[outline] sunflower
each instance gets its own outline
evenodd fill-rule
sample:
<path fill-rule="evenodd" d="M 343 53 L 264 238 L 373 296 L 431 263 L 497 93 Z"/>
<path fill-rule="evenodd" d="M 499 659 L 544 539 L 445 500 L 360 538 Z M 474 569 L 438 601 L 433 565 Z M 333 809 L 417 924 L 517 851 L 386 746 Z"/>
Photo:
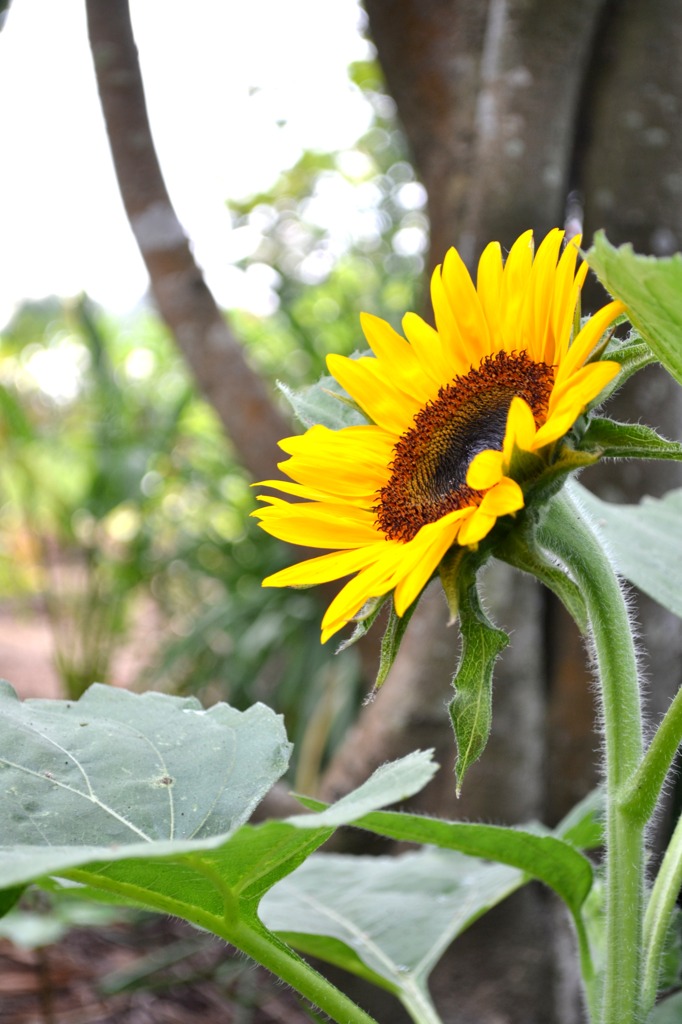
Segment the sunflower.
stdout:
<path fill-rule="evenodd" d="M 514 514 L 524 506 L 523 479 L 514 479 L 518 453 L 535 453 L 535 462 L 544 467 L 557 458 L 558 443 L 620 370 L 618 362 L 589 360 L 605 331 L 624 308 L 620 302 L 608 302 L 575 333 L 573 323 L 588 264 L 582 263 L 576 272 L 579 237 L 562 248 L 563 232 L 556 228 L 545 237 L 534 256 L 532 231 L 521 235 L 504 261 L 499 243 L 488 244 L 479 261 L 476 286 L 455 248 L 450 249 L 430 280 L 435 329 L 413 312 L 403 318 L 404 338 L 377 316 L 362 314 L 362 326 L 373 355 L 357 358 L 329 355 L 328 370 L 363 412 L 369 422 L 333 431 L 319 424 L 279 445 L 290 457 L 278 467 L 291 479 L 262 482 L 299 501 L 262 495 L 265 506 L 254 512 L 264 530 L 286 542 L 330 550 L 265 578 L 264 586 L 311 585 L 352 576 L 329 606 L 322 623 L 323 642 L 349 622 L 369 600 L 393 593 L 394 607 L 400 617 L 412 605 L 452 545 L 474 548 L 492 529 L 499 518 Z"/>

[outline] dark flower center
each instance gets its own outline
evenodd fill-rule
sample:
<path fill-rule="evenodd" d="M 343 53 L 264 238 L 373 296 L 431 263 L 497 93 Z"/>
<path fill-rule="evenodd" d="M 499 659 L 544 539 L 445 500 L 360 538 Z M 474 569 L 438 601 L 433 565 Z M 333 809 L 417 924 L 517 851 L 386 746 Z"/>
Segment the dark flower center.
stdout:
<path fill-rule="evenodd" d="M 414 418 L 414 425 L 403 434 L 395 446 L 390 481 L 380 490 L 375 508 L 379 527 L 388 538 L 410 541 L 424 524 L 436 521 L 448 513 L 480 502 L 483 494 L 467 486 L 466 476 L 470 463 L 477 454 L 486 449 L 502 450 L 509 407 L 514 396 L 522 397 L 530 407 L 538 426 L 545 420 L 554 380 L 554 369 L 546 364 L 535 362 L 525 352 L 515 353 L 500 352 L 485 358 L 479 366 L 440 389 L 436 398 L 428 403 Z"/>

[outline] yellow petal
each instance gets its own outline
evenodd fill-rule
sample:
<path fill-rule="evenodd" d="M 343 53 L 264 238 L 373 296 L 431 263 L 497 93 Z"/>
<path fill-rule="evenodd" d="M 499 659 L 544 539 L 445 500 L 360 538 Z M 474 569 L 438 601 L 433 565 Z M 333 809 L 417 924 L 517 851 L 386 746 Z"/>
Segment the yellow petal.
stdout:
<path fill-rule="evenodd" d="M 432 276 L 430 290 L 437 331 L 443 340 L 443 344 L 455 369 L 455 374 L 467 372 L 472 365 L 478 365 L 481 353 L 479 344 L 470 345 L 469 339 L 463 336 L 460 330 L 458 320 L 454 313 L 447 294 L 442 275 L 442 266 L 437 266 Z"/>
<path fill-rule="evenodd" d="M 538 429 L 532 446 L 535 451 L 557 440 L 569 431 L 578 418 L 597 397 L 610 381 L 614 379 L 620 371 L 620 364 L 609 361 L 589 364 L 574 374 L 559 393 L 560 397 L 551 407 L 546 423 Z"/>
<path fill-rule="evenodd" d="M 414 539 L 404 546 L 403 556 L 391 584 L 395 587 L 394 602 L 397 615 L 402 616 L 420 593 L 446 553 L 455 541 L 466 511 L 452 514 L 435 523 L 424 525 Z"/>
<path fill-rule="evenodd" d="M 430 379 L 430 391 L 429 398 L 434 398 L 437 394 L 439 387 L 449 382 L 459 371 L 463 364 L 447 353 L 446 339 L 415 313 L 406 313 L 402 321 L 402 327 L 418 359 L 424 373 Z"/>
<path fill-rule="evenodd" d="M 434 381 L 426 371 L 413 347 L 385 321 L 375 316 L 362 312 L 360 318 L 364 334 L 372 350 L 379 361 L 386 364 L 400 388 L 421 402 L 428 401 L 434 394 Z"/>
<path fill-rule="evenodd" d="M 523 494 L 519 485 L 513 480 L 509 478 L 503 478 L 495 487 L 491 488 L 484 497 L 479 507 L 474 509 L 471 515 L 463 524 L 459 532 L 457 539 L 461 546 L 473 546 L 485 537 L 491 530 L 499 517 L 517 511 L 524 506 Z"/>
<path fill-rule="evenodd" d="M 625 309 L 624 305 L 618 301 L 613 301 L 600 309 L 592 316 L 578 334 L 560 364 L 556 373 L 555 384 L 559 384 L 570 376 L 586 362 L 595 347 L 609 326 Z"/>
<path fill-rule="evenodd" d="M 617 376 L 621 368 L 620 364 L 612 361 L 589 363 L 581 368 L 568 379 L 554 389 L 550 400 L 547 421 L 551 418 L 554 413 L 566 408 L 567 403 L 579 406 L 583 409 L 597 397 L 607 384 Z"/>
<path fill-rule="evenodd" d="M 482 309 L 489 327 L 491 351 L 504 349 L 500 321 L 500 293 L 503 270 L 501 247 L 499 242 L 491 242 L 486 247 L 479 260 L 477 275 L 477 290 Z"/>
<path fill-rule="evenodd" d="M 352 397 L 374 423 L 398 436 L 406 430 L 419 407 L 417 402 L 409 402 L 404 393 L 389 382 L 382 375 L 378 360 L 371 358 L 352 359 L 336 355 L 329 355 L 326 363 L 331 374 Z"/>
<path fill-rule="evenodd" d="M 508 466 L 512 458 L 514 447 L 527 451 L 531 451 L 536 431 L 535 422 L 532 411 L 524 399 L 516 395 L 512 400 L 508 414 L 503 449 L 504 464 Z"/>
<path fill-rule="evenodd" d="M 472 365 L 478 365 L 481 359 L 492 352 L 489 329 L 478 294 L 475 288 L 468 270 L 457 251 L 452 247 L 446 254 L 443 264 L 442 279 L 444 290 L 466 350 L 472 356 L 471 361 Z"/>
<path fill-rule="evenodd" d="M 384 543 L 382 552 L 378 553 L 374 561 L 361 571 L 345 585 L 329 606 L 322 620 L 322 643 L 350 621 L 353 617 L 370 598 L 384 596 L 391 588 L 391 578 L 402 552 L 402 544 L 388 541 Z"/>
<path fill-rule="evenodd" d="M 487 492 L 478 508 L 482 513 L 499 517 L 519 510 L 524 507 L 524 499 L 522 489 L 516 481 L 505 476 L 501 481 Z"/>
<path fill-rule="evenodd" d="M 551 323 L 551 334 L 554 348 L 552 353 L 547 353 L 548 357 L 547 361 L 549 365 L 555 364 L 566 351 L 575 309 L 574 289 L 575 269 L 581 240 L 581 236 L 577 235 L 568 241 L 559 260 L 556 273 Z M 586 271 L 582 271 L 579 287 L 581 287 Z M 565 347 L 561 346 L 565 340 Z"/>
<path fill-rule="evenodd" d="M 335 505 L 319 502 L 306 502 L 292 503 L 264 495 L 263 500 L 269 503 L 267 507 L 257 510 L 254 514 L 265 531 L 283 541 L 310 547 L 337 549 L 346 549 L 374 543 L 382 537 L 375 525 L 375 514 L 370 510 L 361 509 L 351 505 Z"/>
<path fill-rule="evenodd" d="M 293 586 L 311 586 L 343 578 L 365 567 L 376 560 L 380 548 L 384 542 L 371 546 L 354 550 L 328 553 L 308 559 L 279 571 L 265 578 L 262 585 L 278 587 Z"/>
<path fill-rule="evenodd" d="M 466 477 L 467 486 L 477 490 L 485 490 L 499 482 L 503 474 L 503 452 L 489 449 L 483 451 L 476 455 L 469 466 Z"/>
<path fill-rule="evenodd" d="M 564 232 L 558 229 L 552 229 L 545 237 L 539 246 L 532 265 L 526 298 L 526 304 L 522 315 L 524 322 L 523 334 L 527 341 L 527 350 L 530 356 L 538 362 L 552 363 L 547 357 L 547 340 L 554 293 L 557 263 Z"/>
<path fill-rule="evenodd" d="M 527 231 L 518 238 L 512 247 L 504 265 L 500 294 L 501 323 L 505 351 L 517 350 L 521 347 L 519 325 L 521 321 L 521 314 L 532 266 L 534 248 L 532 231 Z"/>
<path fill-rule="evenodd" d="M 458 542 L 461 546 L 475 546 L 491 531 L 497 521 L 497 517 L 483 512 L 478 508 L 474 510 L 469 518 L 465 520 L 460 530 L 457 538 Z"/>

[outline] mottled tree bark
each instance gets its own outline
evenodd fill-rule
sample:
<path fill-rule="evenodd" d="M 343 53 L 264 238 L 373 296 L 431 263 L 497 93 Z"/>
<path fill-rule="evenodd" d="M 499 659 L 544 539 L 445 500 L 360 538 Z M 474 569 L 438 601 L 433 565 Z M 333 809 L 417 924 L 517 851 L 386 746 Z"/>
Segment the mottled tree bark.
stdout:
<path fill-rule="evenodd" d="M 241 462 L 256 480 L 272 477 L 279 457 L 277 442 L 291 430 L 275 406 L 264 382 L 248 363 L 242 349 L 216 303 L 193 256 L 187 238 L 173 208 L 161 172 L 151 136 L 140 69 L 130 19 L 128 0 L 86 0 L 88 28 L 99 92 L 119 186 L 127 215 L 148 271 L 153 295 L 160 313 L 185 356 L 199 386 L 219 414 Z"/>

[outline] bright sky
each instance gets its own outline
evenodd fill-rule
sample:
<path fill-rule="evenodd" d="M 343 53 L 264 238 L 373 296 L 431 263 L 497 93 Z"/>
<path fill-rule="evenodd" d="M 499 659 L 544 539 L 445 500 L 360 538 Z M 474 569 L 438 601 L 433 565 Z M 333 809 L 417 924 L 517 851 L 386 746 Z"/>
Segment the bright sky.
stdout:
<path fill-rule="evenodd" d="M 163 172 L 176 209 L 217 298 L 222 304 L 258 307 L 259 295 L 248 295 L 249 282 L 230 263 L 245 254 L 238 233 L 231 233 L 225 199 L 242 197 L 272 185 L 280 171 L 292 165 L 304 148 L 330 150 L 350 146 L 368 126 L 370 113 L 364 98 L 347 82 L 347 63 L 367 56 L 368 47 L 359 34 L 362 16 L 357 0 L 254 0 L 246 4 L 200 0 L 130 0 L 152 127 Z M 114 311 L 130 309 L 145 293 L 147 279 L 119 198 L 102 120 L 87 39 L 83 0 L 15 0 L 0 36 L 0 312 L 1 327 L 22 299 L 84 292 Z"/>

